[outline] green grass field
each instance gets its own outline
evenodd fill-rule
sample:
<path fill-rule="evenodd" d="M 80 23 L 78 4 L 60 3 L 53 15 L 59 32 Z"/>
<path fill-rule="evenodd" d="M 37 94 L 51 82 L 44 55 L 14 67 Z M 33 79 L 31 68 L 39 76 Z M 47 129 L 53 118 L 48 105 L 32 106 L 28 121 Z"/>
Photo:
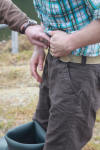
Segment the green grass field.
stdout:
<path fill-rule="evenodd" d="M 21 37 L 19 38 L 20 44 L 20 53 L 16 55 L 13 55 L 10 53 L 11 49 L 11 41 L 4 43 L 0 43 L 0 137 L 4 135 L 8 130 L 9 129 L 32 120 L 32 117 L 35 111 L 38 100 L 39 86 L 39 84 L 32 78 L 30 74 L 29 61 L 33 51 L 33 46 L 31 46 L 25 37 Z M 100 150 L 100 110 L 97 114 L 97 117 L 92 139 L 84 149 L 85 150 Z"/>

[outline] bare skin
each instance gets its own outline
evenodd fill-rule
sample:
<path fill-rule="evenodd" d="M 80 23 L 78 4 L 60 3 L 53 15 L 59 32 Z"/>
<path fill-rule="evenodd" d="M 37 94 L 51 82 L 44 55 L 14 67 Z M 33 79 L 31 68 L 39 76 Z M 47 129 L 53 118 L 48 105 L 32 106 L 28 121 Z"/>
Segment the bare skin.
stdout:
<path fill-rule="evenodd" d="M 30 68 L 32 76 L 39 82 L 41 83 L 42 81 L 42 79 L 37 70 L 38 69 L 40 70 L 38 71 L 43 71 L 43 66 L 45 58 L 45 54 L 44 49 L 43 47 L 35 46 L 33 54 L 31 58 L 30 64 Z"/>
<path fill-rule="evenodd" d="M 92 22 L 91 23 L 81 30 L 77 31 L 72 34 L 68 34 L 62 31 L 52 31 L 48 33 L 52 36 L 50 40 L 50 45 L 51 51 L 53 55 L 53 56 L 58 57 L 64 56 L 69 54 L 70 53 L 74 50 L 78 48 L 83 47 L 88 45 L 93 44 L 100 42 L 100 20 L 96 20 Z M 42 68 L 39 70 L 43 70 L 43 64 L 44 62 L 45 54 L 43 48 L 44 47 L 38 47 L 38 45 L 35 49 L 35 50 L 31 59 L 31 63 L 30 64 L 31 68 L 31 72 L 34 77 L 38 82 L 42 82 L 42 80 L 38 73 L 37 72 L 37 67 Z M 38 67 L 41 66 L 42 66 L 42 67 Z"/>
<path fill-rule="evenodd" d="M 48 47 L 50 39 L 44 32 L 43 27 L 40 25 L 33 25 L 35 26 L 30 26 L 26 29 L 25 33 L 30 42 L 35 45 L 46 48 Z"/>
<path fill-rule="evenodd" d="M 88 25 L 82 29 L 75 32 L 71 34 L 68 34 L 62 31 L 51 31 L 50 34 L 52 36 L 50 41 L 50 45 L 51 51 L 53 55 L 53 56 L 58 57 L 65 56 L 67 55 L 78 48 L 79 48 L 92 44 L 99 43 L 100 41 L 100 20 L 96 20 L 94 21 L 93 21 Z"/>

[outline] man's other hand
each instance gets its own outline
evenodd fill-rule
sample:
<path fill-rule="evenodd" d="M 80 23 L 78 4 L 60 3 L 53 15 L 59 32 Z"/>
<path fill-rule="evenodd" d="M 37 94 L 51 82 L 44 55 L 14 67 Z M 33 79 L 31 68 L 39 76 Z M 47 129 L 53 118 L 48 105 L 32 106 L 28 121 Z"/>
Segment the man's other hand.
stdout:
<path fill-rule="evenodd" d="M 43 49 L 43 47 L 35 46 L 33 54 L 31 58 L 30 64 L 30 68 L 32 76 L 39 82 L 42 82 L 42 78 L 41 77 L 37 71 L 38 68 L 40 70 L 38 71 L 43 71 L 43 65 L 45 57 L 44 47 Z"/>
<path fill-rule="evenodd" d="M 58 57 L 60 57 L 68 55 L 73 50 L 72 45 L 73 42 L 69 33 L 68 35 L 67 33 L 63 31 L 58 30 L 56 31 L 50 31 L 49 34 L 51 35 L 50 44 L 50 50 L 53 56 Z"/>
<path fill-rule="evenodd" d="M 50 38 L 45 34 L 44 30 L 41 25 L 35 25 L 33 26 L 29 26 L 25 31 L 25 33 L 30 42 L 35 45 L 46 48 L 48 47 L 50 42 Z"/>

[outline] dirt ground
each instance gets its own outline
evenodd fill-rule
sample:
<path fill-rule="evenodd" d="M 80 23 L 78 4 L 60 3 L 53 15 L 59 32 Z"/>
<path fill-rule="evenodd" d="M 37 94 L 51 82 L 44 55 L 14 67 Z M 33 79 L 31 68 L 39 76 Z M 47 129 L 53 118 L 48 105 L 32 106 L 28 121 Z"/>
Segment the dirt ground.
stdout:
<path fill-rule="evenodd" d="M 0 43 L 0 136 L 2 136 L 11 128 L 32 120 L 32 117 L 35 111 L 38 100 L 39 89 L 39 85 L 35 80 L 35 79 L 31 77 L 30 73 L 29 62 L 31 55 L 32 55 L 33 47 L 30 47 L 30 50 L 20 50 L 20 53 L 16 55 L 12 55 L 9 51 L 10 51 L 10 44 L 6 43 Z M 93 134 L 93 137 L 84 150 L 100 150 L 100 112 L 98 112 L 95 126 Z M 23 44 L 25 42 L 22 41 L 21 49 L 25 49 L 26 48 L 24 44 L 24 47 Z M 4 50 L 3 48 L 4 46 Z"/>

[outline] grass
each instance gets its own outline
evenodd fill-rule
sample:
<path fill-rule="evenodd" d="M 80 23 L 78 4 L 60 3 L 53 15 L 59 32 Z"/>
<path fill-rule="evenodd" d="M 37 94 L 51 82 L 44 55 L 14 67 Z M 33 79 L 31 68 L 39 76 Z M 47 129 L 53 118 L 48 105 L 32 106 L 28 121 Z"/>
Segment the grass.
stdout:
<path fill-rule="evenodd" d="M 98 111 L 97 114 L 96 118 L 96 122 L 100 123 L 100 111 Z"/>
<path fill-rule="evenodd" d="M 19 49 L 20 53 L 13 55 L 10 53 L 11 49 L 11 41 L 4 43 L 0 43 L 0 137 L 4 135 L 8 130 L 9 129 L 32 120 L 32 117 L 35 111 L 38 100 L 38 89 L 39 84 L 32 78 L 30 74 L 29 61 L 33 51 L 33 46 L 30 45 L 30 44 L 25 37 L 21 36 L 20 39 L 20 47 Z M 84 150 L 100 150 L 100 111 L 98 111 L 96 119 L 96 125 L 95 123 L 94 133 L 93 137 L 89 143 L 85 146 Z"/>
<path fill-rule="evenodd" d="M 21 51 L 19 56 L 19 54 L 13 55 L 14 54 L 10 54 L 10 52 L 6 51 L 8 52 L 2 53 L 0 55 L 0 66 L 13 65 L 17 65 L 15 64 L 19 65 L 23 65 L 28 63 L 29 59 L 31 56 L 33 52 L 32 50 L 27 50 L 29 51 Z"/>
<path fill-rule="evenodd" d="M 24 106 L 13 106 L 12 108 L 12 106 L 9 102 L 8 106 L 6 102 L 2 104 L 2 105 L 0 109 L 0 114 L 2 114 L 2 118 L 0 124 L 0 136 L 3 136 L 5 132 L 9 131 L 7 130 L 11 128 L 19 125 L 32 120 L 32 117 L 35 111 L 36 106 L 37 102 L 37 96 L 34 102 L 34 100 L 33 100 L 28 104 Z M 5 109 L 5 104 L 7 105 Z"/>

